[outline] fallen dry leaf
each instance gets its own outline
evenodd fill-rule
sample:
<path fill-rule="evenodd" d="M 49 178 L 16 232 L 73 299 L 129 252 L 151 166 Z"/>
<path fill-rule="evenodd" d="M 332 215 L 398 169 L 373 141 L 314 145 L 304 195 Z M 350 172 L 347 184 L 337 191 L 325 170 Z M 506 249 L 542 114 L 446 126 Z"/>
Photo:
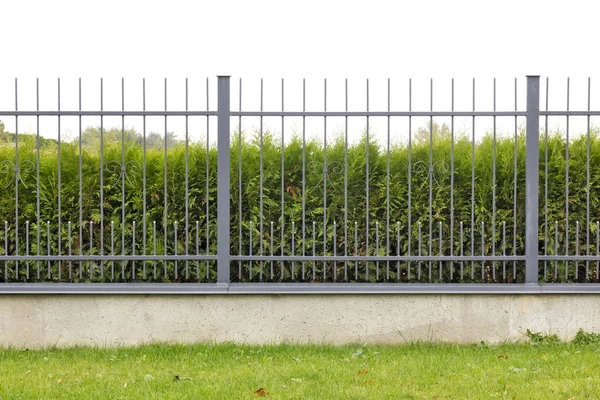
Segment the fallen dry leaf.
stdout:
<path fill-rule="evenodd" d="M 371 385 L 375 382 L 372 380 L 365 380 L 365 383 L 369 385 Z"/>
<path fill-rule="evenodd" d="M 502 355 L 498 356 L 498 359 L 506 359 L 509 357 L 506 355 Z"/>
<path fill-rule="evenodd" d="M 257 396 L 265 396 L 269 394 L 264 387 L 262 387 L 257 390 L 256 390 L 254 394 Z"/>
<path fill-rule="evenodd" d="M 367 369 L 363 369 L 358 371 L 358 375 L 364 375 L 368 374 L 368 370 Z"/>

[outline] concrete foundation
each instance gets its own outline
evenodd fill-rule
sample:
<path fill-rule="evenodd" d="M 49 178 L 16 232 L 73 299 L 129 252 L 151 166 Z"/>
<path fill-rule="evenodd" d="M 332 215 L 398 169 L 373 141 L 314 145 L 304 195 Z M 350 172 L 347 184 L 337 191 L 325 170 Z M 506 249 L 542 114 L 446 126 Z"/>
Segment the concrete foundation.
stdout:
<path fill-rule="evenodd" d="M 463 343 L 516 341 L 526 339 L 525 330 L 556 334 L 563 340 L 570 340 L 580 328 L 588 332 L 600 332 L 600 294 L 504 295 L 374 295 L 0 295 L 0 345 L 24 348 L 83 345 L 106 346 L 133 345 L 154 342 L 173 342 L 188 343 L 210 341 L 254 344 L 293 343 L 341 344 L 352 343 L 401 343 L 413 341 L 430 341 Z"/>

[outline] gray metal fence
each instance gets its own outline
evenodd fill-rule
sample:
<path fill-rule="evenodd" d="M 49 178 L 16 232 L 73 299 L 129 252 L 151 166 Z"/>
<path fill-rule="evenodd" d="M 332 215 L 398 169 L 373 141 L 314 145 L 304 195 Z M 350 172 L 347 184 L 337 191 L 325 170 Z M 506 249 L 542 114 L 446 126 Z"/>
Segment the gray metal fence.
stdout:
<path fill-rule="evenodd" d="M 146 86 L 143 80 L 143 110 L 125 111 L 125 81 L 121 81 L 121 110 L 103 110 L 103 83 L 100 80 L 100 110 L 82 111 L 82 85 L 79 79 L 78 110 L 61 110 L 61 85 L 59 79 L 57 111 L 39 109 L 39 87 L 36 83 L 36 110 L 19 110 L 19 81 L 14 81 L 14 110 L 0 110 L 0 118 L 14 118 L 14 133 L 0 132 L 0 185 L 3 190 L 0 215 L 5 221 L 0 237 L 0 292 L 183 293 L 325 292 L 346 293 L 373 292 L 501 292 L 596 291 L 599 276 L 600 236 L 595 163 L 596 133 L 589 119 L 600 114 L 590 109 L 590 83 L 588 79 L 588 109 L 575 111 L 568 110 L 548 111 L 549 79 L 545 83 L 546 109 L 540 112 L 540 78 L 528 75 L 525 109 L 520 111 L 515 78 L 513 111 L 496 111 L 496 80 L 493 84 L 493 109 L 477 112 L 473 79 L 472 111 L 455 111 L 454 79 L 451 83 L 451 110 L 433 111 L 433 79 L 430 84 L 430 111 L 413 111 L 412 82 L 407 83 L 408 111 L 392 111 L 390 81 L 387 87 L 387 110 L 370 110 L 368 79 L 364 111 L 349 111 L 347 80 L 344 110 L 327 110 L 327 79 L 323 84 L 323 111 L 306 111 L 306 84 L 302 81 L 302 110 L 286 111 L 284 105 L 285 82 L 281 80 L 281 110 L 263 111 L 263 88 L 261 80 L 259 111 L 243 111 L 242 79 L 239 83 L 239 110 L 233 111 L 229 76 L 219 76 L 217 110 L 209 110 L 209 80 L 206 81 L 206 110 L 189 110 L 187 79 L 185 85 L 185 110 L 169 111 L 165 86 L 164 111 L 146 111 Z M 548 118 L 558 116 L 567 120 L 564 153 L 554 154 L 556 137 L 549 135 Z M 588 129 L 581 142 L 569 144 L 569 117 L 586 116 Z M 152 148 L 146 126 L 147 118 L 164 118 L 164 134 Z M 191 118 L 206 119 L 206 140 L 193 143 L 188 126 Z M 40 134 L 40 118 L 56 118 L 58 138 L 51 142 Z M 169 130 L 169 120 L 184 117 L 185 137 L 174 145 Z M 70 141 L 61 136 L 61 120 L 78 118 L 78 136 Z M 350 144 L 348 120 L 362 118 L 366 127 L 356 144 Z M 323 119 L 323 132 L 318 142 L 308 138 L 306 119 Z M 370 127 L 373 119 L 385 119 L 387 130 L 383 143 L 373 139 Z M 502 139 L 497 136 L 497 118 L 514 119 L 514 133 Z M 343 117 L 344 129 L 336 138 L 328 137 L 327 121 Z M 476 120 L 492 118 L 492 131 L 476 139 Z M 454 122 L 457 117 L 469 117 L 471 136 L 459 135 Z M 254 140 L 243 133 L 243 120 L 259 118 Z M 393 144 L 393 120 L 407 128 L 403 143 Z M 36 134 L 19 132 L 19 120 L 35 117 Z M 556 188 L 552 159 L 564 169 L 564 190 Z M 126 118 L 142 118 L 142 132 L 135 134 L 126 129 Z M 264 127 L 263 118 L 281 118 L 281 131 L 274 133 Z M 286 132 L 286 118 L 301 118 L 302 131 Z M 82 118 L 98 117 L 99 128 L 83 130 Z M 568 153 L 574 146 L 585 154 L 585 167 Z M 419 139 L 413 134 L 417 118 L 427 121 Z M 104 126 L 107 117 L 120 117 L 120 128 Z M 217 118 L 217 134 L 210 135 L 211 119 Z M 441 117 L 450 122 L 441 129 L 435 122 Z M 519 120 L 527 121 L 524 130 L 519 129 Z"/>

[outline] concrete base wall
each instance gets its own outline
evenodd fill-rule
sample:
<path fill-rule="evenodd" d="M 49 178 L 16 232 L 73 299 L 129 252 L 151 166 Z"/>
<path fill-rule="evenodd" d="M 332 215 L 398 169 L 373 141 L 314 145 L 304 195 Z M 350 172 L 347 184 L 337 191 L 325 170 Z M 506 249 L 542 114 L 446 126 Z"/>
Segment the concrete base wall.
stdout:
<path fill-rule="evenodd" d="M 580 328 L 588 332 L 600 332 L 600 294 L 572 295 L 469 295 L 4 295 L 0 296 L 0 345 L 33 348 L 48 346 L 92 345 L 101 346 L 133 345 L 152 342 L 178 342 L 187 343 L 207 341 L 256 344 L 291 343 L 343 344 L 348 343 L 403 343 L 409 341 L 429 341 L 471 343 L 485 341 L 490 343 L 523 340 L 527 329 L 537 332 L 555 333 L 563 340 L 571 339 Z"/>

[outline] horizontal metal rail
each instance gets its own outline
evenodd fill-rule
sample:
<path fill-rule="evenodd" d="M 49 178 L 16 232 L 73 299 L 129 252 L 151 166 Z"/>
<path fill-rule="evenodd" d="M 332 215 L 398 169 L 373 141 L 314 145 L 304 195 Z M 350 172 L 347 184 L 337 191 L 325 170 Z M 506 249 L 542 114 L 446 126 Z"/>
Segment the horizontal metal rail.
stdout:
<path fill-rule="evenodd" d="M 60 256 L 56 255 L 19 255 L 17 256 L 0 256 L 0 262 L 5 261 L 138 261 L 142 262 L 147 261 L 184 261 L 207 260 L 217 260 L 217 255 L 73 255 L 69 256 L 65 255 Z"/>
<path fill-rule="evenodd" d="M 480 255 L 468 256 L 417 256 L 419 255 L 411 256 L 270 256 L 266 255 L 248 256 L 236 256 L 234 255 L 230 257 L 232 261 L 304 261 L 376 261 L 465 261 L 523 261 L 527 258 L 524 256 L 514 256 L 510 255 L 504 256 L 484 256 Z M 0 256 L 0 261 L 3 259 Z"/>
<path fill-rule="evenodd" d="M 592 284 L 481 284 L 459 283 L 428 284 L 414 283 L 409 284 L 329 283 L 261 283 L 200 284 L 180 283 L 69 283 L 9 283 L 0 285 L 0 294 L 91 294 L 104 295 L 127 294 L 150 295 L 254 295 L 261 294 L 312 295 L 316 294 L 321 295 L 333 294 L 337 295 L 374 294 L 417 295 L 440 295 L 444 294 L 463 295 L 503 295 L 512 294 L 516 295 L 551 294 L 600 294 L 600 285 Z"/>
<path fill-rule="evenodd" d="M 527 117 L 527 111 L 409 111 L 303 111 L 231 111 L 229 116 L 234 117 L 346 117 L 470 117 Z M 0 116 L 22 116 L 26 117 L 45 116 L 174 116 L 217 116 L 218 111 L 176 111 L 172 110 L 166 111 L 120 111 L 116 110 L 92 111 L 52 111 L 0 111 Z M 600 116 L 600 111 L 539 111 L 540 116 Z"/>
<path fill-rule="evenodd" d="M 115 110 L 111 111 L 0 111 L 0 116 L 27 116 L 31 117 L 42 116 L 111 116 L 216 116 L 218 111 L 119 111 Z"/>

